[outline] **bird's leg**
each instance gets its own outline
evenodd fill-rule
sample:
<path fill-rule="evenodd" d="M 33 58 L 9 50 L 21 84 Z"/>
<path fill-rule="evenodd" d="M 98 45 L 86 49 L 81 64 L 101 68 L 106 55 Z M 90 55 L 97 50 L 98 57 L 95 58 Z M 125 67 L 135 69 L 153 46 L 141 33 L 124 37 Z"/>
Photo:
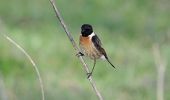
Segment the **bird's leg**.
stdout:
<path fill-rule="evenodd" d="M 81 56 L 83 56 L 85 55 L 81 52 L 79 52 L 75 55 L 79 57 Z"/>
<path fill-rule="evenodd" d="M 91 72 L 89 73 L 87 73 L 88 78 L 87 76 L 88 79 L 92 74 L 96 64 L 96 59 L 94 59 L 94 64 Z"/>

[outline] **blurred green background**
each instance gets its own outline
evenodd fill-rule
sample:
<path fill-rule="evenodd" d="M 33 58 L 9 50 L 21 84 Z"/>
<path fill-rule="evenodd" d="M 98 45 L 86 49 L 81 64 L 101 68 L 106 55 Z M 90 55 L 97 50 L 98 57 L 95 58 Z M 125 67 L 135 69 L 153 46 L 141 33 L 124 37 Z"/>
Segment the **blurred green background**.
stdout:
<path fill-rule="evenodd" d="M 170 0 L 92 0 L 57 0 L 56 3 L 61 12 L 64 19 L 76 42 L 78 43 L 81 24 L 88 23 L 93 25 L 95 31 L 102 40 L 103 46 L 106 50 L 112 62 L 116 66 L 116 70 L 111 67 L 106 61 L 98 60 L 93 76 L 99 89 L 106 100 L 156 100 L 156 87 L 157 71 L 154 59 L 152 46 L 157 43 L 160 47 L 161 56 L 165 59 L 167 67 L 165 74 L 165 87 L 164 94 L 165 100 L 170 100 L 170 67 L 169 69 L 170 61 L 170 5 Z M 13 39 L 25 49 L 32 57 L 38 66 L 44 83 L 46 100 L 98 100 L 86 78 L 87 77 L 78 59 L 75 55 L 75 52 L 70 42 L 55 16 L 54 12 L 48 0 L 0 0 L 0 33 L 9 35 Z M 25 56 L 13 45 L 0 34 L 0 100 L 41 100 L 40 87 L 36 74 L 31 64 Z M 94 63 L 86 57 L 86 61 L 91 68 Z"/>

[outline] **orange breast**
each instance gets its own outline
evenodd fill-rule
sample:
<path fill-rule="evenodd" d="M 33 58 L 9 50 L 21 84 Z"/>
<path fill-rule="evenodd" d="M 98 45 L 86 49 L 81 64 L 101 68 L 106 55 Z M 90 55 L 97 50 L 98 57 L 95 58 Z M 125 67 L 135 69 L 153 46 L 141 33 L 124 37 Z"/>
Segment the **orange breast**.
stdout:
<path fill-rule="evenodd" d="M 97 48 L 96 50 L 92 42 L 89 37 L 86 37 L 80 36 L 80 46 L 82 50 L 85 55 L 90 57 L 92 59 L 96 58 L 94 59 L 99 58 L 100 58 L 101 55 L 100 52 L 98 52 Z"/>
<path fill-rule="evenodd" d="M 90 46 L 92 44 L 89 37 L 86 37 L 80 36 L 80 44 L 86 46 Z"/>

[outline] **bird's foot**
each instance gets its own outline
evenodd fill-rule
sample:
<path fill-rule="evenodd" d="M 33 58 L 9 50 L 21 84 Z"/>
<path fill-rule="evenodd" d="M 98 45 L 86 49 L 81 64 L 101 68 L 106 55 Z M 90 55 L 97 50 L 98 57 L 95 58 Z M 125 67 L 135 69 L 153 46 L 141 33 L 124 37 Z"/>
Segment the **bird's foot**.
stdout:
<path fill-rule="evenodd" d="M 91 75 L 92 77 L 92 71 L 91 73 L 87 73 L 87 77 L 88 79 Z"/>
<path fill-rule="evenodd" d="M 83 56 L 85 55 L 81 52 L 80 52 L 75 55 L 79 57 L 81 56 Z"/>

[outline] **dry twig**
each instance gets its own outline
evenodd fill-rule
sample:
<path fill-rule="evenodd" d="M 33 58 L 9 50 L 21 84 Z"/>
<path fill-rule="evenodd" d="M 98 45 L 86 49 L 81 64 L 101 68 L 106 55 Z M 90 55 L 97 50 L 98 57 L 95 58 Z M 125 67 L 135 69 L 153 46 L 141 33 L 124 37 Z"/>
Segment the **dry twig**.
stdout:
<path fill-rule="evenodd" d="M 43 85 L 41 76 L 39 71 L 38 68 L 33 60 L 29 54 L 19 45 L 13 40 L 11 38 L 4 34 L 2 34 L 5 38 L 19 49 L 29 60 L 33 66 L 35 70 L 39 80 L 40 84 L 41 92 L 42 96 L 42 100 L 45 100 L 44 91 L 44 86 Z"/>
<path fill-rule="evenodd" d="M 62 26 L 64 29 L 64 30 L 66 33 L 75 50 L 77 53 L 77 55 L 80 51 L 75 42 L 71 34 L 68 30 L 64 22 L 63 18 L 62 18 L 60 13 L 55 4 L 54 0 L 50 0 L 50 4 L 51 3 L 56 15 L 56 16 L 60 22 Z M 88 79 L 93 89 L 99 100 L 103 100 L 103 98 L 96 86 L 95 82 L 93 80 L 91 75 Z M 89 69 L 83 58 L 80 56 L 79 55 L 80 62 L 81 62 L 86 73 L 89 73 Z"/>

